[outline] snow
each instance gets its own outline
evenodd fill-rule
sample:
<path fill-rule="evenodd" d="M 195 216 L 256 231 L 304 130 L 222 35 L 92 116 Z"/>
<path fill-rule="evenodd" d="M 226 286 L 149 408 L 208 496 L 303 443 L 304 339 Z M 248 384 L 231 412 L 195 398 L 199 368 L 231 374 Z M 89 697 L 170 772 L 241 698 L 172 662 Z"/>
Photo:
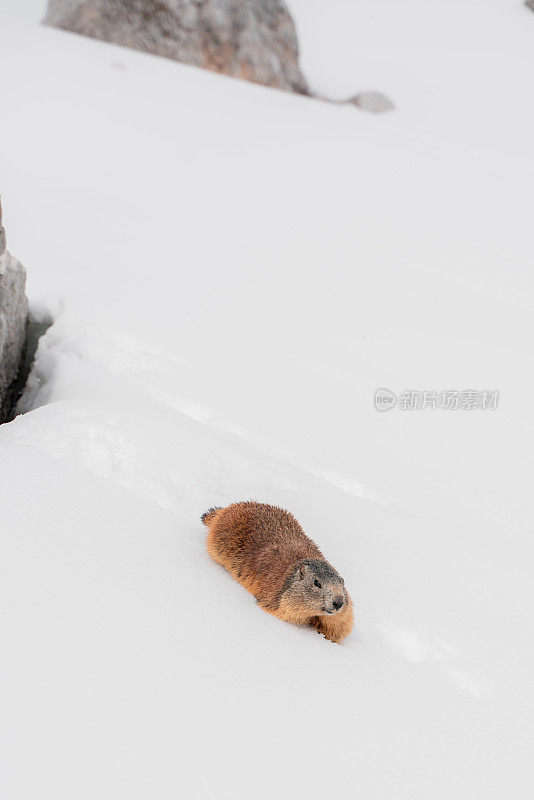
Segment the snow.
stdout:
<path fill-rule="evenodd" d="M 356 0 L 288 0 L 288 5 L 297 21 L 302 67 L 313 89 L 330 98 L 345 99 L 361 89 L 377 89 L 390 96 L 399 111 L 397 125 L 427 140 L 447 140 L 471 149 L 473 157 L 481 154 L 512 158 L 526 169 L 532 169 L 532 127 L 531 92 L 533 19 L 521 0 L 449 0 L 445 4 L 434 0 Z"/>
<path fill-rule="evenodd" d="M 387 92 L 397 110 L 378 117 L 252 85 L 40 26 L 43 3 L 0 0 L 0 56 L 3 76 L 0 175 L 8 247 L 29 269 L 28 290 L 34 317 L 52 316 L 16 420 L 0 428 L 0 638 L 0 791 L 2 798 L 307 797 L 312 793 L 373 798 L 530 797 L 534 702 L 529 612 L 532 605 L 532 283 L 531 229 L 532 113 L 526 81 L 532 73 L 534 26 L 530 12 L 504 2 L 370 4 L 357 4 L 293 0 L 307 77 L 318 90 L 342 95 L 369 88 Z M 356 604 L 356 631 L 341 647 L 269 616 L 205 554 L 200 514 L 209 507 L 251 497 L 289 507 L 343 575 Z M 374 411 L 373 396 L 376 389 L 499 389 L 497 411 Z"/>

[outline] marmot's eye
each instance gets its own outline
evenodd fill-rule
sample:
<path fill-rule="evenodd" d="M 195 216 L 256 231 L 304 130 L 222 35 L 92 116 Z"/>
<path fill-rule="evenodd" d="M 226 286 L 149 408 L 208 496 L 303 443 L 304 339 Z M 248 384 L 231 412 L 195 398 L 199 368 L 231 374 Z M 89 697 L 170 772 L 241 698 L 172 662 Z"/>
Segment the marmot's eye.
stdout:
<path fill-rule="evenodd" d="M 322 588 L 322 584 L 318 581 L 320 580 L 315 579 L 314 581 L 314 585 L 318 588 Z"/>

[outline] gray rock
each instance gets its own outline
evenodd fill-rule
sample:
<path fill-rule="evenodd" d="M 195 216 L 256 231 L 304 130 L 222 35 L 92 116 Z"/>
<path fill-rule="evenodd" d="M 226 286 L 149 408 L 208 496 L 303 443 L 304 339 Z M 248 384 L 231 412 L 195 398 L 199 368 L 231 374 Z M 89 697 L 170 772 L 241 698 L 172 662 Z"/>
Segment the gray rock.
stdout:
<path fill-rule="evenodd" d="M 49 0 L 47 12 L 44 20 L 46 24 L 99 39 L 274 87 L 307 94 L 307 84 L 298 66 L 298 44 L 294 23 L 283 0 Z"/>
<path fill-rule="evenodd" d="M 380 113 L 386 111 L 393 110 L 395 107 L 392 101 L 385 95 L 376 91 L 363 91 L 348 100 L 347 102 L 351 103 L 364 110 L 374 113 Z"/>
<path fill-rule="evenodd" d="M 2 213 L 1 200 L 0 203 L 0 257 L 3 255 L 6 249 L 6 237 L 5 230 L 2 223 Z"/>
<path fill-rule="evenodd" d="M 0 242 L 0 423 L 8 419 L 16 398 L 14 385 L 24 357 L 28 311 L 28 305 L 25 293 L 26 272 L 21 263 L 10 255 L 5 248 L 5 234 L 1 220 L 1 205 L 0 208 L 0 228 L 2 232 L 0 238 L 3 243 L 3 250 Z"/>
<path fill-rule="evenodd" d="M 534 0 L 525 0 L 525 6 L 531 10 L 534 11 Z"/>

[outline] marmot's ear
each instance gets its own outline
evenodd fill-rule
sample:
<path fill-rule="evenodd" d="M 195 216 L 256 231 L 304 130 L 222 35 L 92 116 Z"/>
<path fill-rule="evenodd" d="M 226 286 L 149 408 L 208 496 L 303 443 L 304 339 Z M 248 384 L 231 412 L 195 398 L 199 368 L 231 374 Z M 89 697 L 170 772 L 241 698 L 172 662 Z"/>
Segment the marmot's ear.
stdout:
<path fill-rule="evenodd" d="M 304 578 L 307 571 L 307 565 L 303 563 L 301 563 L 298 568 L 298 577 L 300 581 Z"/>

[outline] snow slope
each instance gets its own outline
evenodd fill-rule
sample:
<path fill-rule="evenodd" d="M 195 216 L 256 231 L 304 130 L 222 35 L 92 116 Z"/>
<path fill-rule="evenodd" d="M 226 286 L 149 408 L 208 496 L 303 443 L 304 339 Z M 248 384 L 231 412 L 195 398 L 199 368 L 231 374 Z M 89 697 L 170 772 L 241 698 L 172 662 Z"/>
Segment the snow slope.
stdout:
<path fill-rule="evenodd" d="M 473 154 L 511 158 L 528 170 L 532 163 L 532 40 L 534 20 L 522 0 L 449 0 L 445 3 L 434 0 L 328 0 L 288 0 L 288 5 L 297 20 L 302 66 L 313 89 L 329 97 L 345 99 L 363 88 L 379 89 L 394 100 L 398 111 L 396 123 L 426 139 L 446 140 L 471 148 Z"/>
<path fill-rule="evenodd" d="M 39 26 L 43 3 L 0 0 L 0 54 L 3 78 L 0 177 L 9 247 L 27 266 L 34 317 L 50 313 L 55 320 L 42 342 L 18 418 L 0 429 L 0 640 L 0 793 L 3 798 L 268 798 L 342 794 L 371 798 L 532 797 L 531 757 L 534 734 L 533 648 L 528 634 L 533 596 L 532 500 L 533 452 L 531 157 L 524 145 L 534 123 L 531 109 L 509 105 L 506 121 L 485 148 L 463 124 L 462 86 L 476 82 L 482 98 L 472 117 L 482 130 L 494 111 L 480 68 L 443 71 L 450 104 L 440 117 L 412 76 L 420 73 L 420 52 L 404 53 L 406 71 L 382 61 L 371 86 L 350 85 L 387 91 L 400 109 L 381 118 L 251 85 Z M 290 507 L 345 577 L 357 606 L 356 631 L 341 648 L 260 612 L 252 598 L 205 556 L 200 515 L 208 506 L 251 497 Z M 514 87 L 534 57 L 534 19 L 496 0 L 485 19 L 479 3 L 449 4 L 441 56 L 468 45 L 478 18 L 482 36 L 507 50 L 511 32 L 517 52 L 507 60 L 488 50 L 487 63 Z M 500 389 L 502 399 L 496 412 L 375 412 L 372 395 L 377 389 Z M 309 8 L 293 0 L 308 78 L 315 79 Z M 409 0 L 395 28 L 405 38 L 422 4 Z M 419 39 L 430 42 L 436 18 L 419 14 Z"/>

